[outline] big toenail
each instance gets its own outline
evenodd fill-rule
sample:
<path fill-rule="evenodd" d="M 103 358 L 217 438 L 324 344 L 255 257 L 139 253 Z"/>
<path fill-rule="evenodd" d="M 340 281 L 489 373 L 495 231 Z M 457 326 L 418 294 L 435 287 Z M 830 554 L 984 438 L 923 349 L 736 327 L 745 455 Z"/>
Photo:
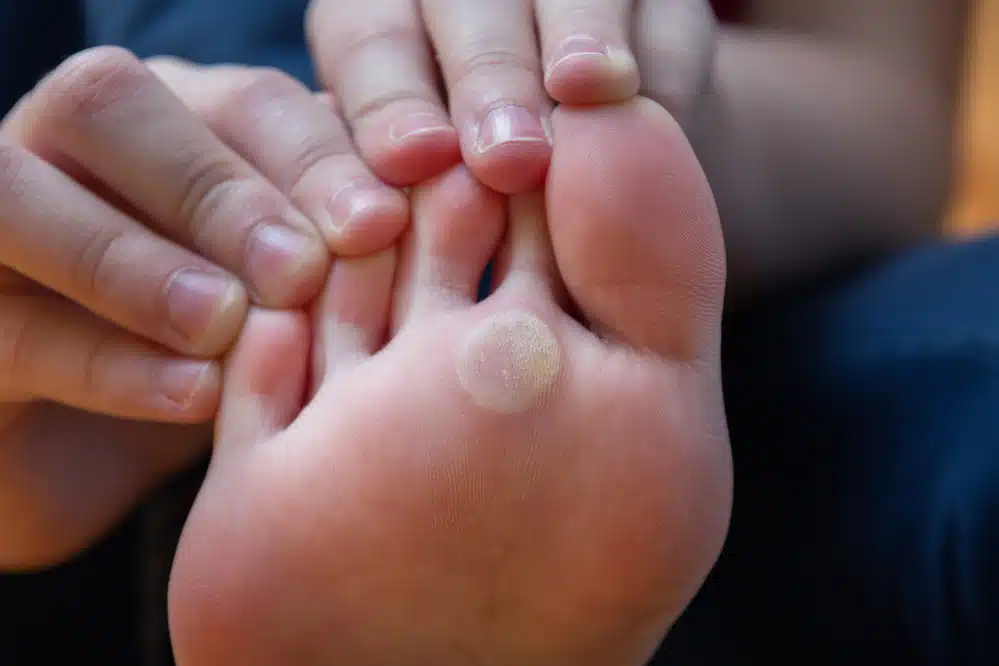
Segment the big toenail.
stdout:
<path fill-rule="evenodd" d="M 540 404 L 552 388 L 561 368 L 560 346 L 552 330 L 537 316 L 526 312 L 511 311 L 495 314 L 481 322 L 466 335 L 457 353 L 457 373 L 460 385 L 470 396 L 475 404 L 487 410 L 504 414 L 523 412 Z"/>

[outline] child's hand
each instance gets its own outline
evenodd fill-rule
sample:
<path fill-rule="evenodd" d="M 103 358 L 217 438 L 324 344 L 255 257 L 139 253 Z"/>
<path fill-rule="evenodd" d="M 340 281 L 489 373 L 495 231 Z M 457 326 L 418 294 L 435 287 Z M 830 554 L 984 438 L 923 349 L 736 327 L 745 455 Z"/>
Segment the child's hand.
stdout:
<path fill-rule="evenodd" d="M 313 0 L 307 20 L 311 44 L 323 82 L 339 97 L 361 154 L 381 178 L 398 185 L 414 185 L 456 163 L 460 154 L 480 181 L 505 193 L 525 191 L 542 182 L 551 154 L 549 120 L 553 103 L 586 104 L 624 100 L 639 92 L 639 69 L 657 101 L 684 119 L 710 70 L 714 41 L 714 17 L 706 0 L 425 0 Z"/>
<path fill-rule="evenodd" d="M 390 244 L 408 219 L 405 198 L 384 186 L 369 191 L 370 207 L 342 232 L 333 230 L 324 209 L 340 186 L 353 182 L 378 183 L 353 153 L 342 125 L 326 104 L 282 74 L 241 68 L 195 69 L 172 61 L 147 65 L 119 49 L 98 49 L 72 57 L 29 94 L 3 123 L 0 141 L 0 569 L 38 566 L 71 554 L 107 528 L 152 485 L 202 452 L 207 441 L 205 429 L 162 425 L 203 423 L 215 416 L 221 376 L 213 359 L 226 352 L 240 331 L 249 301 L 276 308 L 300 307 L 313 299 L 325 280 L 328 252 L 322 235 L 339 251 L 361 253 Z"/>

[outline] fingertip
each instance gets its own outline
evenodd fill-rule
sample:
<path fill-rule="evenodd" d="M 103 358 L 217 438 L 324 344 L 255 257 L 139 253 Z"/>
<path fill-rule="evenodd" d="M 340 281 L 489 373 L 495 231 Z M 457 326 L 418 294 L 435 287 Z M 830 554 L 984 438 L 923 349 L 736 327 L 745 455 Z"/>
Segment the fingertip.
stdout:
<path fill-rule="evenodd" d="M 322 235 L 316 231 L 313 223 L 302 216 L 302 222 L 295 229 L 278 224 L 263 225 L 256 230 L 246 250 L 247 273 L 251 276 L 251 289 L 253 301 L 260 306 L 281 309 L 301 307 L 312 300 L 321 290 L 330 261 L 329 251 Z"/>
<path fill-rule="evenodd" d="M 436 114 L 426 113 L 414 113 L 394 121 L 382 123 L 358 132 L 357 139 L 359 149 L 373 173 L 385 183 L 398 187 L 409 187 L 433 178 L 461 161 L 461 153 L 458 132 L 448 121 L 437 118 Z"/>
<path fill-rule="evenodd" d="M 167 310 L 172 330 L 180 334 L 189 344 L 179 346 L 178 351 L 204 358 L 218 357 L 228 351 L 235 342 L 244 322 L 249 305 L 249 296 L 242 283 L 233 278 L 217 276 L 211 273 L 195 270 L 182 270 L 172 275 L 166 289 Z"/>
<path fill-rule="evenodd" d="M 206 422 L 215 416 L 219 405 L 222 387 L 222 370 L 218 363 L 192 360 L 175 360 L 163 364 L 158 371 L 157 383 L 160 388 L 163 406 L 163 417 L 171 422 L 193 424 Z"/>
<path fill-rule="evenodd" d="M 408 199 L 402 192 L 386 187 L 375 187 L 360 191 L 339 193 L 330 204 L 334 208 L 345 207 L 331 218 L 343 220 L 342 224 L 336 225 L 330 224 L 325 228 L 327 242 L 335 255 L 344 257 L 363 255 L 383 250 L 396 242 L 408 225 L 410 212 Z M 349 203 L 345 198 L 350 197 Z"/>
<path fill-rule="evenodd" d="M 475 176 L 487 186 L 503 194 L 518 194 L 537 188 L 543 183 L 552 155 L 552 133 L 550 120 L 545 113 L 539 114 L 519 105 L 506 105 L 489 109 L 483 116 L 473 131 L 469 131 L 463 150 L 465 161 Z"/>
<path fill-rule="evenodd" d="M 510 195 L 525 193 L 541 186 L 544 182 L 552 156 L 552 148 L 548 143 L 530 143 L 512 144 L 495 147 L 486 153 L 472 155 L 466 161 L 469 169 L 483 184 L 500 193 Z"/>
<path fill-rule="evenodd" d="M 607 47 L 596 39 L 576 37 L 564 40 L 557 49 L 545 74 L 545 86 L 552 98 L 562 104 L 596 104 L 611 103 L 626 100 L 638 94 L 640 87 L 640 79 L 637 61 L 629 49 L 621 47 Z"/>
<path fill-rule="evenodd" d="M 462 156 L 457 131 L 438 134 L 413 137 L 401 142 L 393 142 L 386 140 L 384 144 L 362 150 L 372 171 L 386 183 L 399 187 L 410 187 L 435 177 L 461 162 Z"/>

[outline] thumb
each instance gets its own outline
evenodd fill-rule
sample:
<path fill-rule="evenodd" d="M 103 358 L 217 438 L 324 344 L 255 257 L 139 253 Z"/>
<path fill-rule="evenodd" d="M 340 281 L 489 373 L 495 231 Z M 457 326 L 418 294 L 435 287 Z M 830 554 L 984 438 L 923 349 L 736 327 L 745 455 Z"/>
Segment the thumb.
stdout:
<path fill-rule="evenodd" d="M 221 403 L 216 428 L 216 448 L 252 445 L 270 438 L 286 427 L 296 418 L 304 403 L 310 345 L 310 335 L 306 316 L 299 312 L 252 309 L 236 345 L 226 363 Z"/>

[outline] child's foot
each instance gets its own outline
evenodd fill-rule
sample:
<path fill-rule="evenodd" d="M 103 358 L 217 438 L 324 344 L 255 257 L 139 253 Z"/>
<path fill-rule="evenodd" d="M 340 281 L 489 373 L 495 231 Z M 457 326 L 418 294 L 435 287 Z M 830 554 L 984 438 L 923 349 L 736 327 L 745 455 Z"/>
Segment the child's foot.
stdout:
<path fill-rule="evenodd" d="M 662 110 L 646 100 L 605 108 L 556 112 L 556 150 L 548 186 L 549 237 L 540 196 L 513 198 L 494 294 L 475 304 L 479 276 L 505 234 L 504 202 L 457 169 L 414 193 L 414 229 L 399 253 L 337 263 L 316 318 L 313 364 L 307 369 L 308 328 L 304 316 L 254 313 L 229 366 L 213 464 L 187 526 L 173 573 L 171 599 L 172 632 L 179 666 L 382 665 L 610 666 L 642 664 L 700 585 L 721 547 L 730 511 L 731 471 L 719 376 L 719 324 L 725 273 L 720 227 L 706 182 L 682 134 Z M 309 374 L 315 394 L 299 414 Z"/>

